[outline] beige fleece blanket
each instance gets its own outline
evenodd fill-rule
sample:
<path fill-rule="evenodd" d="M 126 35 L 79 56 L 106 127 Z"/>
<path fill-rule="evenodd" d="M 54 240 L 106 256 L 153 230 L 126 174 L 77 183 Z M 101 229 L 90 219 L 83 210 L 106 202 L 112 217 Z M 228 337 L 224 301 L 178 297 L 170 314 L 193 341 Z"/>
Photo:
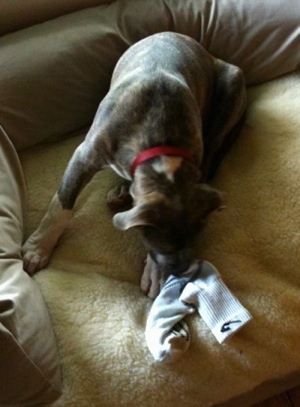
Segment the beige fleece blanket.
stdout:
<path fill-rule="evenodd" d="M 118 178 L 108 170 L 98 174 L 78 199 L 73 220 L 60 242 L 48 268 L 35 277 L 43 293 L 52 319 L 60 354 L 65 393 L 52 407 L 137 407 L 170 406 L 206 407 L 213 406 L 249 392 L 266 381 L 280 378 L 300 369 L 300 283 L 299 279 L 300 257 L 300 201 L 299 197 L 300 163 L 300 74 L 296 73 L 248 90 L 249 104 L 247 119 L 239 139 L 225 159 L 214 181 L 214 185 L 226 193 L 226 210 L 213 214 L 196 247 L 195 256 L 209 260 L 217 267 L 227 285 L 253 316 L 253 320 L 224 345 L 219 344 L 197 313 L 186 319 L 192 335 L 190 347 L 182 359 L 172 365 L 156 365 L 146 345 L 144 336 L 146 319 L 152 302 L 140 292 L 139 283 L 145 252 L 135 231 L 121 232 L 112 227 L 111 214 L 105 204 L 106 194 Z M 21 154 L 28 191 L 28 208 L 27 233 L 31 232 L 41 218 L 57 186 L 68 159 L 82 136 L 78 136 L 63 142 L 35 147 Z"/>

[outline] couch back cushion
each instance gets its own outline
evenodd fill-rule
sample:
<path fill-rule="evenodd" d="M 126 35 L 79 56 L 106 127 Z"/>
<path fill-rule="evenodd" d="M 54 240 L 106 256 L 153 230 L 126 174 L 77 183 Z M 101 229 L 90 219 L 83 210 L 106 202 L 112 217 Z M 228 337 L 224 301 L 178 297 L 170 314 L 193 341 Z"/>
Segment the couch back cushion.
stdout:
<path fill-rule="evenodd" d="M 71 12 L 101 4 L 112 2 L 114 0 L 35 0 L 15 0 L 13 1 L 2 1 L 0 4 L 0 36 L 35 24 L 40 23 Z"/>
<path fill-rule="evenodd" d="M 268 80 L 297 68 L 300 60 L 300 29 L 299 25 L 300 9 L 296 6 L 297 0 L 287 0 L 283 6 L 282 0 L 275 0 L 271 2 L 250 2 L 246 0 L 186 0 L 182 2 L 175 0 L 153 0 L 149 3 L 142 0 L 119 0 L 112 3 L 82 10 L 0 37 L 0 65 L 1 69 L 0 84 L 0 123 L 9 135 L 18 149 L 25 148 L 42 140 L 66 137 L 90 125 L 99 103 L 109 88 L 110 78 L 116 62 L 128 47 L 142 38 L 161 31 L 176 31 L 190 36 L 198 40 L 215 56 L 239 66 L 243 69 L 247 83 L 251 84 Z"/>

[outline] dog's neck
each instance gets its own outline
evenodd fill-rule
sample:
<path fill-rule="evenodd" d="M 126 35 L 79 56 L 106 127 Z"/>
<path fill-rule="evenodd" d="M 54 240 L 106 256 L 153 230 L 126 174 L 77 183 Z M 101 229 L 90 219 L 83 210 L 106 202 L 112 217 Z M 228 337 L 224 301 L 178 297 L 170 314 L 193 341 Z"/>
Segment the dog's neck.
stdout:
<path fill-rule="evenodd" d="M 179 161 L 178 159 L 185 159 L 195 164 L 196 164 L 195 160 L 191 153 L 187 150 L 183 148 L 174 146 L 156 146 L 143 151 L 139 153 L 133 162 L 130 169 L 131 177 L 134 178 L 135 171 L 139 165 L 151 159 L 159 156 L 168 157 L 170 156 L 176 159 L 177 158 L 176 162 L 181 162 L 182 160 Z"/>
<path fill-rule="evenodd" d="M 174 191 L 179 195 L 184 194 L 184 189 L 187 188 L 190 182 L 196 183 L 199 179 L 200 173 L 191 156 L 187 159 L 188 156 L 185 153 L 180 156 L 157 154 L 144 160 L 141 159 L 135 167 L 133 173 L 133 180 L 130 192 L 134 200 L 135 204 L 140 204 L 144 202 L 156 201 L 157 199 L 170 198 L 174 195 Z M 150 159 L 155 157 L 157 158 L 150 161 Z M 139 165 L 143 163 L 146 165 Z"/>

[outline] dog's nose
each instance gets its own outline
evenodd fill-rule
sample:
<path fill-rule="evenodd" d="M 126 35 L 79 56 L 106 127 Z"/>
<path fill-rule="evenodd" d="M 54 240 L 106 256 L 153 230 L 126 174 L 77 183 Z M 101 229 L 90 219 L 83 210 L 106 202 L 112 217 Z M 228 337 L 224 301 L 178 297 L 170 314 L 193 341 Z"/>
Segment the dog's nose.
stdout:
<path fill-rule="evenodd" d="M 182 251 L 172 254 L 164 255 L 166 254 L 161 254 L 157 255 L 155 260 L 161 269 L 167 274 L 172 274 L 178 276 L 185 272 L 188 268 L 190 264 L 190 258 L 187 251 Z"/>
<path fill-rule="evenodd" d="M 172 268 L 171 274 L 176 275 L 174 276 L 179 276 L 185 272 L 186 272 L 190 264 L 187 260 L 188 259 L 184 259 L 184 261 L 182 261 L 176 262 L 176 263 Z"/>

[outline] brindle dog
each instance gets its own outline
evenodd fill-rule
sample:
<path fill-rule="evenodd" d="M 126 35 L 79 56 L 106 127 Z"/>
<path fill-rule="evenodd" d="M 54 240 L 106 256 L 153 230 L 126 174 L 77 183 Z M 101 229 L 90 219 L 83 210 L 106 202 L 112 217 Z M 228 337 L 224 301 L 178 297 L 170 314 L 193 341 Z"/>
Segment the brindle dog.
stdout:
<path fill-rule="evenodd" d="M 23 247 L 24 269 L 30 274 L 46 266 L 59 239 L 71 217 L 74 204 L 79 193 L 97 172 L 106 167 L 110 167 L 130 184 L 129 192 L 133 202 L 131 209 L 115 214 L 113 221 L 115 226 L 123 231 L 134 226 L 139 229 L 148 254 L 141 285 L 143 290 L 153 299 L 158 293 L 161 279 L 171 273 L 179 274 L 185 271 L 191 262 L 191 247 L 208 214 L 222 206 L 221 193 L 205 183 L 213 175 L 222 157 L 237 135 L 244 115 L 246 104 L 246 95 L 243 75 L 240 69 L 213 57 L 195 40 L 180 34 L 166 32 L 151 36 L 135 44 L 121 57 L 114 71 L 109 92 L 100 104 L 91 127 L 84 141 L 75 151 L 64 174 L 59 188 L 37 230 L 28 238 Z M 125 199 L 129 189 L 123 187 L 109 195 L 109 204 L 114 207 Z"/>

